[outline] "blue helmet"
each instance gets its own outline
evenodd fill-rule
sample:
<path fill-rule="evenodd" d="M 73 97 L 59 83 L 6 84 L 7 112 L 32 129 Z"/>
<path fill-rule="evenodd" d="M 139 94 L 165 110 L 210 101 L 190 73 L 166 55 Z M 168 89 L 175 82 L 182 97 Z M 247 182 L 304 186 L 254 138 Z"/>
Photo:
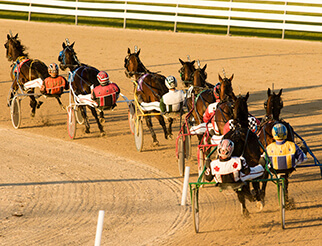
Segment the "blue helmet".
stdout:
<path fill-rule="evenodd" d="M 272 134 L 274 139 L 277 140 L 285 140 L 287 137 L 288 132 L 286 126 L 280 123 L 278 123 L 274 125 L 272 129 Z"/>

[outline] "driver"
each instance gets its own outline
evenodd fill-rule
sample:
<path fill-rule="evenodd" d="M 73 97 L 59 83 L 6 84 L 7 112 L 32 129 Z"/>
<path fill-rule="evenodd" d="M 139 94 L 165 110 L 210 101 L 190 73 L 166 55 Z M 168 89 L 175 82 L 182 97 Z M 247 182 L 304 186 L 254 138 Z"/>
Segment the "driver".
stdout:
<path fill-rule="evenodd" d="M 264 171 L 263 166 L 259 164 L 254 167 L 249 167 L 244 157 L 231 156 L 234 150 L 234 144 L 231 140 L 227 139 L 222 139 L 217 148 L 219 159 L 211 161 L 209 166 L 209 160 L 206 164 L 207 168 L 205 172 L 205 176 L 206 180 L 210 182 L 214 179 L 218 183 L 232 183 L 240 181 L 244 181 L 254 179 L 263 175 Z"/>
<path fill-rule="evenodd" d="M 63 76 L 59 75 L 59 69 L 57 64 L 55 63 L 53 63 L 48 66 L 48 72 L 50 76 L 51 77 L 48 77 L 44 80 L 42 85 L 40 89 L 40 92 L 44 94 L 53 95 L 60 95 L 63 93 L 64 89 L 68 90 L 68 84 L 66 80 Z"/>

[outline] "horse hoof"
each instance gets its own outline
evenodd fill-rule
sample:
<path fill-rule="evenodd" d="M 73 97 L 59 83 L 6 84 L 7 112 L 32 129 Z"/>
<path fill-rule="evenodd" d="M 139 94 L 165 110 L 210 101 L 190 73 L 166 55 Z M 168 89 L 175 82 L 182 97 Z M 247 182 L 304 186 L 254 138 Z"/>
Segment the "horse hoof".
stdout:
<path fill-rule="evenodd" d="M 90 131 L 89 129 L 85 129 L 84 132 L 85 133 L 87 134 L 91 132 Z"/>
<path fill-rule="evenodd" d="M 105 132 L 101 132 L 100 135 L 102 137 L 103 137 L 107 134 Z"/>
<path fill-rule="evenodd" d="M 32 118 L 35 117 L 35 113 L 32 112 L 30 115 Z"/>
<path fill-rule="evenodd" d="M 289 198 L 285 203 L 285 209 L 287 210 L 291 210 L 296 208 L 295 203 L 293 198 Z"/>
<path fill-rule="evenodd" d="M 250 217 L 250 214 L 248 210 L 247 209 L 246 207 L 245 209 L 241 203 L 241 213 L 243 217 L 248 218 Z"/>
<path fill-rule="evenodd" d="M 154 141 L 156 142 L 153 142 L 153 147 L 159 146 L 159 142 L 158 141 Z"/>
<path fill-rule="evenodd" d="M 66 110 L 67 110 L 66 106 L 61 106 L 61 109 L 65 111 Z"/>
<path fill-rule="evenodd" d="M 39 101 L 37 105 L 37 108 L 38 110 L 43 103 L 42 101 Z"/>
<path fill-rule="evenodd" d="M 172 139 L 171 140 L 173 139 L 173 135 L 171 134 L 172 135 L 168 135 L 168 139 Z"/>
<path fill-rule="evenodd" d="M 262 201 L 257 201 L 256 204 L 256 206 L 259 212 L 263 210 L 264 206 L 264 202 Z"/>

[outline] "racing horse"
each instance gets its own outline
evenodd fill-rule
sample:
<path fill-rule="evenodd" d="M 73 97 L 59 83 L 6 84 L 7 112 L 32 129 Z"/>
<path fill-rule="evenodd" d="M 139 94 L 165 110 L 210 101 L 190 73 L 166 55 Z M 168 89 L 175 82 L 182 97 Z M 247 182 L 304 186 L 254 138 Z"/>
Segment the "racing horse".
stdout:
<path fill-rule="evenodd" d="M 99 85 L 97 78 L 97 74 L 99 73 L 99 70 L 91 66 L 82 63 L 78 60 L 77 55 L 74 49 L 74 41 L 71 45 L 66 38 L 66 43 L 64 42 L 61 44 L 63 49 L 60 53 L 58 59 L 60 63 L 59 65 L 62 70 L 66 70 L 68 68 L 70 72 L 68 80 L 71 85 L 73 90 L 77 96 L 91 94 L 91 86 L 95 87 Z M 91 112 L 97 123 L 101 136 L 105 136 L 105 133 L 101 122 L 104 122 L 104 116 L 103 111 L 100 111 L 100 120 L 96 110 L 94 107 L 88 106 Z M 85 129 L 85 133 L 90 133 L 90 127 L 86 113 L 85 106 L 79 106 L 81 114 L 84 119 Z"/>
<path fill-rule="evenodd" d="M 11 106 L 11 101 L 15 94 L 18 90 L 20 88 L 24 93 L 29 94 L 31 111 L 31 117 L 35 117 L 36 108 L 39 108 L 43 102 L 37 101 L 34 95 L 34 88 L 29 89 L 25 89 L 24 84 L 29 81 L 39 78 L 43 80 L 49 76 L 47 65 L 43 62 L 37 59 L 30 59 L 28 53 L 25 52 L 26 47 L 22 44 L 18 37 L 18 32 L 14 37 L 11 33 L 7 35 L 7 40 L 4 46 L 6 49 L 6 58 L 10 61 L 12 61 L 10 75 L 13 82 L 10 89 L 8 101 L 8 106 Z M 58 103 L 62 106 L 62 103 L 57 96 Z"/>
<path fill-rule="evenodd" d="M 138 98 L 139 103 L 145 102 L 143 103 L 159 102 L 164 94 L 165 94 L 169 91 L 165 84 L 166 77 L 158 73 L 155 73 L 148 70 L 141 61 L 139 55 L 141 50 L 136 50 L 132 54 L 130 48 L 128 48 L 127 55 L 124 60 L 125 75 L 129 78 L 134 78 L 137 83 L 137 87 L 134 83 L 134 94 L 136 94 Z M 149 129 L 153 139 L 153 145 L 158 147 L 159 142 L 154 131 L 151 116 L 147 115 L 148 116 L 144 116 L 147 125 Z M 168 136 L 171 136 L 171 131 L 168 131 L 165 122 L 164 117 L 160 115 L 154 115 L 157 119 L 162 127 L 164 133 L 165 139 L 168 139 Z"/>
<path fill-rule="evenodd" d="M 231 156 L 243 156 L 246 160 L 249 167 L 253 167 L 258 166 L 261 154 L 260 145 L 256 134 L 251 131 L 248 126 L 248 114 L 249 116 L 248 110 L 247 101 L 249 97 L 249 93 L 247 93 L 246 96 L 238 96 L 234 102 L 233 115 L 233 122 L 234 128 L 232 129 L 223 136 L 223 139 L 229 139 L 234 142 L 234 150 Z M 245 198 L 252 202 L 253 201 L 257 201 L 257 206 L 262 210 L 264 203 L 264 197 L 260 189 L 260 184 L 257 182 L 251 182 L 254 188 L 254 192 L 251 192 L 250 189 L 249 182 L 247 182 L 242 186 L 241 190 L 234 190 L 237 192 L 238 198 L 242 206 L 242 213 L 244 216 L 248 216 L 249 212 L 246 207 L 245 202 Z"/>
<path fill-rule="evenodd" d="M 266 114 L 261 123 L 258 129 L 257 133 L 259 140 L 264 148 L 265 148 L 274 141 L 272 133 L 272 129 L 275 124 L 280 123 L 284 124 L 288 130 L 287 141 L 294 142 L 294 131 L 291 125 L 285 121 L 280 118 L 280 114 L 283 107 L 283 101 L 281 96 L 282 94 L 282 88 L 277 94 L 274 92 L 272 93 L 270 88 L 268 88 L 267 93 L 268 99 L 264 103 L 264 107 L 266 111 Z M 288 177 L 288 173 L 285 179 L 286 203 L 289 207 L 289 202 L 287 194 L 288 192 L 288 183 L 287 181 Z M 265 192 L 267 184 L 268 183 L 264 181 L 261 189 L 263 196 L 265 196 Z M 268 172 L 267 175 L 264 179 L 268 178 Z M 305 148 L 301 150 L 306 151 Z"/>

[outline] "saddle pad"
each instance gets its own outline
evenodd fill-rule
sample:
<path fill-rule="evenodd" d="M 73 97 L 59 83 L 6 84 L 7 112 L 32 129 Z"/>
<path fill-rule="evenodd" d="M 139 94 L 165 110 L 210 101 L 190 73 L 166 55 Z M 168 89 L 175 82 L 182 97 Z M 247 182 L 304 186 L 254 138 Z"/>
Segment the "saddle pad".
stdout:
<path fill-rule="evenodd" d="M 78 95 L 76 98 L 76 100 L 80 103 L 82 103 L 92 107 L 98 107 L 97 101 L 96 103 L 95 101 L 91 99 L 91 95 L 89 94 L 85 94 L 87 95 Z"/>
<path fill-rule="evenodd" d="M 137 90 L 138 91 L 142 91 L 142 84 L 145 78 L 148 74 L 145 74 L 139 78 L 137 82 L 138 83 Z"/>
<path fill-rule="evenodd" d="M 160 106 L 160 102 L 149 102 L 151 103 L 142 102 L 140 105 L 142 110 L 145 111 L 151 111 L 155 110 L 161 112 Z"/>
<path fill-rule="evenodd" d="M 37 88 L 35 87 L 41 88 L 42 84 L 43 84 L 43 80 L 41 78 L 37 78 L 37 79 L 32 80 L 25 83 L 24 86 L 25 90 L 32 88 Z"/>

